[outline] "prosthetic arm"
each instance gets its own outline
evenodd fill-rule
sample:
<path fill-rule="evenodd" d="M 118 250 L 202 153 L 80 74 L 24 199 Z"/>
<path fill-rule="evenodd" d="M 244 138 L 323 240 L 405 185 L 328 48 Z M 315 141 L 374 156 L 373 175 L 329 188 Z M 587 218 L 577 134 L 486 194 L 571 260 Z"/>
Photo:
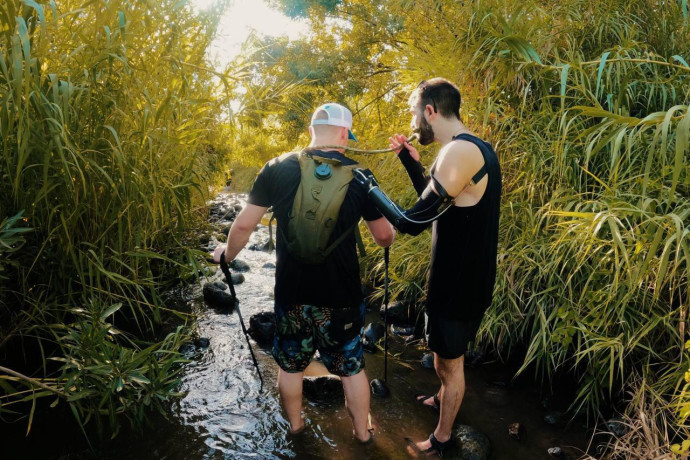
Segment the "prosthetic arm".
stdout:
<path fill-rule="evenodd" d="M 364 185 L 367 189 L 368 196 L 372 201 L 377 209 L 401 232 L 413 235 L 418 235 L 447 210 L 453 203 L 453 198 L 449 196 L 440 183 L 433 177 L 421 193 L 418 200 L 413 207 L 408 210 L 403 210 L 386 195 L 379 187 L 372 173 L 367 170 L 355 169 L 354 172 L 356 180 Z"/>

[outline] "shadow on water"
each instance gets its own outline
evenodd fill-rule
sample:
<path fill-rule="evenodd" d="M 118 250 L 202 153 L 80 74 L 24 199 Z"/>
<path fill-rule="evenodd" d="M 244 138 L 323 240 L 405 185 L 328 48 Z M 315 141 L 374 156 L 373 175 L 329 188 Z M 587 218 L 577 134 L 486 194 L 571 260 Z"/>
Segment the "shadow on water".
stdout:
<path fill-rule="evenodd" d="M 342 398 L 324 402 L 303 400 L 307 429 L 299 436 L 287 436 L 288 424 L 281 412 L 277 387 L 277 367 L 268 350 L 252 343 L 266 384 L 262 391 L 236 314 L 222 314 L 206 308 L 200 297 L 202 287 L 195 287 L 193 308 L 199 312 L 198 335 L 210 339 L 210 347 L 194 352 L 182 375 L 180 391 L 185 395 L 172 403 L 166 417 L 154 416 L 152 426 L 141 435 L 126 430 L 114 440 L 98 447 L 98 457 L 106 459 L 223 459 L 246 458 L 277 459 L 289 458 L 308 459 L 385 459 L 406 458 L 404 436 L 420 440 L 426 438 L 435 426 L 439 414 L 415 401 L 415 393 L 434 394 L 438 385 L 434 371 L 421 366 L 420 359 L 423 351 L 418 344 L 408 344 L 400 337 L 392 337 L 391 353 L 397 355 L 389 360 L 388 380 L 391 396 L 387 398 L 372 397 L 372 415 L 377 431 L 374 444 L 365 446 L 358 445 L 352 436 L 352 428 Z M 456 423 L 471 425 L 484 433 L 491 441 L 493 459 L 549 459 L 548 448 L 561 445 L 568 458 L 577 458 L 586 445 L 586 431 L 576 423 L 568 428 L 549 425 L 542 419 L 548 411 L 540 406 L 540 390 L 529 382 L 509 383 L 515 369 L 499 363 L 490 363 L 476 368 L 466 368 L 467 387 L 465 399 Z M 235 287 L 247 327 L 251 315 L 264 311 L 272 311 L 275 253 L 245 249 L 238 257 L 249 264 L 245 282 Z M 40 449 L 42 454 L 32 455 L 37 446 L 27 447 L 21 458 L 91 458 L 84 446 L 75 451 Z M 369 379 L 383 378 L 383 354 L 366 354 L 366 371 Z M 62 427 L 48 434 L 39 427 L 31 437 L 50 443 L 52 439 L 80 436 L 76 428 L 68 435 Z M 268 238 L 268 228 L 262 225 L 254 232 L 248 245 L 265 243 Z M 518 421 L 523 428 L 520 440 L 510 439 L 507 426 Z M 307 375 L 323 375 L 326 371 L 320 363 L 314 361 L 307 371 Z M 367 322 L 381 321 L 377 313 L 367 313 Z M 207 282 L 220 281 L 223 274 L 218 270 Z M 223 195 L 218 199 L 235 200 L 234 196 Z M 209 247 L 217 243 L 213 237 Z"/>

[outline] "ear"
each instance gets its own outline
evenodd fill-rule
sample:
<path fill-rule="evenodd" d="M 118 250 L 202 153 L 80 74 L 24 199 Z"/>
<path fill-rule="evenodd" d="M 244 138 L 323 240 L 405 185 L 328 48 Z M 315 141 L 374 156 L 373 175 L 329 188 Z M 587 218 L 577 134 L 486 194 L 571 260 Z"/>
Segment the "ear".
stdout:
<path fill-rule="evenodd" d="M 424 113 L 430 118 L 432 115 L 436 114 L 436 109 L 435 111 L 433 105 L 429 104 L 427 104 L 424 109 Z"/>
<path fill-rule="evenodd" d="M 316 137 L 315 136 L 315 134 L 313 126 L 310 125 L 308 128 L 309 133 L 312 138 Z"/>

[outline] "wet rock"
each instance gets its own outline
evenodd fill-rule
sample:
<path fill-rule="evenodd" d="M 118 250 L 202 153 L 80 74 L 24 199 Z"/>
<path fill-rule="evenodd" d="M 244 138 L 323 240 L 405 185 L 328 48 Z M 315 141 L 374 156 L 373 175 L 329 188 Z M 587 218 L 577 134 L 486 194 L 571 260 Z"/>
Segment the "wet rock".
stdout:
<path fill-rule="evenodd" d="M 421 361 L 422 368 L 423 367 L 429 369 L 434 369 L 434 357 L 433 353 L 426 353 L 422 356 Z"/>
<path fill-rule="evenodd" d="M 203 288 L 203 294 L 205 302 L 214 309 L 227 310 L 231 311 L 235 305 L 235 300 L 230 293 L 225 291 L 225 285 L 224 289 L 220 289 L 212 283 L 206 283 Z"/>
<path fill-rule="evenodd" d="M 383 380 L 379 379 L 374 379 L 370 382 L 370 386 L 372 393 L 376 396 L 381 397 L 385 397 L 389 395 L 390 391 L 388 387 Z"/>
<path fill-rule="evenodd" d="M 389 304 L 387 313 L 388 319 L 388 323 L 404 323 L 409 321 L 411 316 L 409 310 L 410 310 L 409 306 L 406 302 L 400 301 L 395 301 L 390 303 Z M 380 313 L 382 320 L 385 316 L 385 304 L 380 309 Z"/>
<path fill-rule="evenodd" d="M 181 345 L 178 350 L 179 353 L 186 357 L 190 357 L 195 354 L 196 350 L 196 348 L 194 344 L 189 342 L 186 342 Z"/>
<path fill-rule="evenodd" d="M 208 266 L 204 267 L 197 272 L 199 277 L 208 277 L 212 276 L 215 272 L 215 268 Z"/>
<path fill-rule="evenodd" d="M 225 203 L 220 202 L 212 204 L 209 208 L 209 215 L 213 217 L 220 218 L 226 215 L 230 210 L 230 208 L 225 205 Z"/>
<path fill-rule="evenodd" d="M 367 340 L 373 344 L 376 344 L 380 338 L 384 336 L 385 330 L 384 324 L 378 323 L 371 323 L 366 326 L 364 332 L 364 336 Z"/>
<path fill-rule="evenodd" d="M 270 238 L 266 243 L 260 244 L 262 243 L 257 243 L 250 246 L 249 247 L 250 250 L 257 251 L 270 252 L 276 249 L 273 241 Z"/>
<path fill-rule="evenodd" d="M 485 361 L 485 357 L 484 353 L 478 350 L 473 349 L 469 350 L 465 353 L 464 365 L 472 367 L 478 367 L 482 365 Z"/>
<path fill-rule="evenodd" d="M 548 413 L 544 416 L 544 420 L 547 424 L 554 425 L 560 425 L 562 422 L 563 414 L 557 411 L 553 411 Z"/>
<path fill-rule="evenodd" d="M 212 286 L 218 289 L 223 291 L 227 289 L 227 285 L 225 283 L 218 281 L 210 283 Z"/>
<path fill-rule="evenodd" d="M 261 312 L 250 317 L 250 327 L 248 332 L 255 341 L 260 344 L 269 344 L 273 342 L 275 330 L 275 316 L 274 312 Z"/>
<path fill-rule="evenodd" d="M 392 333 L 398 336 L 406 337 L 414 334 L 415 329 L 414 325 L 406 324 L 392 324 L 391 329 Z"/>
<path fill-rule="evenodd" d="M 265 263 L 262 267 L 262 268 L 269 269 L 274 269 L 276 268 L 275 264 L 268 262 L 270 263 Z"/>
<path fill-rule="evenodd" d="M 241 273 L 231 273 L 231 280 L 234 286 L 241 284 L 245 281 L 245 276 Z M 227 280 L 225 277 L 223 283 L 227 284 Z"/>
<path fill-rule="evenodd" d="M 234 204 L 232 208 L 235 213 L 237 213 L 241 212 L 243 208 L 242 207 L 240 204 Z"/>
<path fill-rule="evenodd" d="M 245 272 L 250 270 L 250 266 L 245 262 L 239 259 L 236 259 L 231 262 L 229 266 L 236 271 Z"/>
<path fill-rule="evenodd" d="M 201 349 L 205 349 L 209 347 L 210 345 L 210 340 L 207 338 L 201 337 L 203 338 L 198 338 L 194 341 L 194 345 L 198 348 Z"/>
<path fill-rule="evenodd" d="M 517 423 L 512 423 L 508 428 L 508 433 L 511 438 L 518 440 L 520 439 L 521 427 L 520 423 L 516 422 Z"/>
<path fill-rule="evenodd" d="M 326 376 L 312 377 L 303 377 L 303 392 L 306 397 L 311 400 L 322 401 L 336 401 L 340 402 L 344 396 L 344 394 L 341 380 L 337 376 L 327 375 Z"/>
<path fill-rule="evenodd" d="M 547 450 L 548 454 L 553 457 L 558 458 L 564 458 L 564 454 L 562 449 L 559 447 L 552 447 Z"/>
<path fill-rule="evenodd" d="M 620 438 L 624 436 L 629 431 L 628 427 L 622 419 L 616 419 L 611 419 L 605 422 L 607 431 L 614 435 L 616 438 Z"/>
<path fill-rule="evenodd" d="M 459 425 L 454 432 L 457 440 L 458 447 L 460 451 L 459 459 L 467 460 L 489 460 L 491 451 L 491 445 L 487 436 L 475 428 L 467 425 Z"/>

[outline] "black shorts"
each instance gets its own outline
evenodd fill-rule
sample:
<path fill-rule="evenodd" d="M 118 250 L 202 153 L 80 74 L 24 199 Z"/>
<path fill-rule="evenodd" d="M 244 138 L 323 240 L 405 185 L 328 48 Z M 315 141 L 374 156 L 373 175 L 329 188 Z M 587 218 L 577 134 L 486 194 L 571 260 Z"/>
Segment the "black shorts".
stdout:
<path fill-rule="evenodd" d="M 482 317 L 475 319 L 466 320 L 450 319 L 443 315 L 433 314 L 429 316 L 428 312 L 425 316 L 425 322 L 426 336 L 430 350 L 436 353 L 440 357 L 446 359 L 457 359 L 464 355 L 467 350 L 468 343 L 474 341 L 477 332 L 482 321 Z"/>

